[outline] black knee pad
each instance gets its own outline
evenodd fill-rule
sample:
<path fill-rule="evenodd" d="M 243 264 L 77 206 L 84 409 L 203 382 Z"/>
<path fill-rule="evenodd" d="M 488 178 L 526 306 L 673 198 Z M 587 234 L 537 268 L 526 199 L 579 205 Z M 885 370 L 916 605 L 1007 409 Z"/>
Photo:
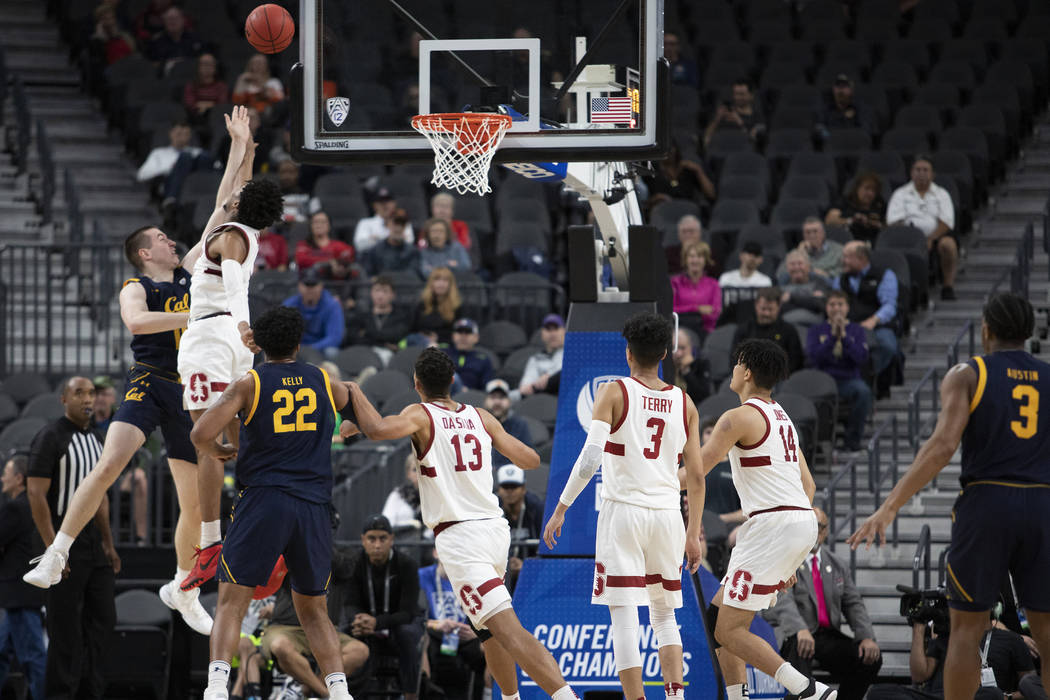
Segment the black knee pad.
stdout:
<path fill-rule="evenodd" d="M 483 643 L 493 638 L 493 635 L 488 628 L 482 629 L 478 629 L 468 618 L 468 623 L 470 627 L 474 632 L 478 638 L 479 642 Z"/>
<path fill-rule="evenodd" d="M 705 621 L 712 650 L 716 650 L 721 646 L 715 638 L 715 632 L 718 616 L 719 606 L 708 602 L 705 614 Z"/>

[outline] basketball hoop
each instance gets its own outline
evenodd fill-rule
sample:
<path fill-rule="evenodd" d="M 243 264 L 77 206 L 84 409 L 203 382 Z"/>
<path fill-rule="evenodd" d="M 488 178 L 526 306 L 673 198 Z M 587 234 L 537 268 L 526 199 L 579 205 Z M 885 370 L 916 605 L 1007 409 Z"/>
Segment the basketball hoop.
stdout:
<path fill-rule="evenodd" d="M 432 183 L 437 186 L 453 189 L 463 195 L 470 191 L 482 196 L 491 191 L 488 179 L 489 168 L 495 151 L 513 122 L 510 116 L 497 113 L 440 113 L 436 114 L 415 115 L 412 119 L 412 126 L 427 138 L 435 153 L 435 165 Z"/>

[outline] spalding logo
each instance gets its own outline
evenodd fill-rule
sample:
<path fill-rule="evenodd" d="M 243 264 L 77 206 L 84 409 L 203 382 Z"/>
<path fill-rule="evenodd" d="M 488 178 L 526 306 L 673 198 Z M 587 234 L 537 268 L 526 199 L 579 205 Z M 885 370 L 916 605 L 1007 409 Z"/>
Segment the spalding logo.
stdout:
<path fill-rule="evenodd" d="M 585 432 L 589 429 L 592 418 L 593 405 L 595 397 L 601 385 L 622 378 L 622 375 L 604 375 L 593 378 L 582 386 L 578 396 L 576 405 L 577 417 L 581 427 Z"/>

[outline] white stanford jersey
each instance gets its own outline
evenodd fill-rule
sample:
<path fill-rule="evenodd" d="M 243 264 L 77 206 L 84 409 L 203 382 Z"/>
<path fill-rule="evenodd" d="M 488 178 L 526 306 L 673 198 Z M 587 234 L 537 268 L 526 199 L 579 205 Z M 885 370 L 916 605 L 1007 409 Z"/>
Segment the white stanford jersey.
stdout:
<path fill-rule="evenodd" d="M 602 498 L 647 508 L 679 510 L 680 504 L 680 486 L 677 474 L 681 455 L 687 440 L 688 428 L 687 399 L 683 390 L 670 385 L 661 390 L 650 389 L 633 376 L 616 381 L 623 394 L 624 409 L 618 423 L 611 428 L 602 461 Z"/>
<path fill-rule="evenodd" d="M 207 254 L 207 244 L 224 229 L 235 229 L 241 231 L 246 239 L 248 250 L 245 260 L 241 263 L 244 279 L 249 280 L 254 270 L 259 248 L 258 244 L 259 234 L 258 230 L 242 224 L 232 222 L 219 225 L 206 235 L 202 253 L 195 263 L 192 272 L 190 295 L 190 318 L 196 320 L 209 315 L 230 311 L 222 278 L 221 261 L 211 259 Z"/>
<path fill-rule="evenodd" d="M 431 442 L 419 454 L 420 464 L 419 490 L 423 522 L 431 530 L 440 524 L 502 517 L 502 510 L 493 489 L 493 472 L 491 456 L 492 441 L 476 408 L 462 404 L 454 411 L 436 403 L 420 403 L 430 419 L 431 429 Z"/>
<path fill-rule="evenodd" d="M 811 505 L 803 489 L 801 478 L 797 432 L 787 413 L 779 404 L 753 397 L 743 404 L 757 410 L 764 419 L 766 426 L 765 434 L 756 444 L 744 446 L 738 443 L 730 449 L 729 454 L 734 485 L 738 493 L 742 510 L 749 517 L 757 513 L 777 509 L 811 509 Z"/>

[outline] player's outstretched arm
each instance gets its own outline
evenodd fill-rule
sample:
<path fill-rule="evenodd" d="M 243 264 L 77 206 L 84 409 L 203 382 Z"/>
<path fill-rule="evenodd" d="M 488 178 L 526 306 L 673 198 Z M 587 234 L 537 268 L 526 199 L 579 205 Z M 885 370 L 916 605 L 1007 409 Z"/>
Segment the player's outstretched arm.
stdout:
<path fill-rule="evenodd" d="M 804 455 L 800 450 L 798 454 L 801 477 L 803 488 L 809 502 L 812 506 L 814 500 L 816 489 L 815 482 L 808 467 L 808 463 Z"/>
<path fill-rule="evenodd" d="M 412 436 L 418 431 L 429 428 L 429 423 L 424 410 L 417 404 L 408 405 L 399 415 L 385 416 L 380 415 L 356 382 L 345 382 L 344 386 L 348 389 L 354 412 L 358 420 L 358 427 L 370 440 L 389 440 Z"/>
<path fill-rule="evenodd" d="M 236 456 L 237 449 L 230 445 L 220 445 L 217 440 L 224 430 L 234 419 L 240 411 L 248 409 L 252 405 L 255 389 L 254 380 L 250 374 L 237 380 L 226 389 L 217 403 L 206 411 L 195 423 L 190 436 L 195 447 L 201 455 L 211 456 L 221 461 L 226 461 Z"/>
<path fill-rule="evenodd" d="M 156 333 L 186 328 L 189 317 L 188 312 L 166 312 L 150 311 L 147 304 L 145 290 L 140 284 L 129 282 L 122 289 L 119 296 L 119 300 L 121 319 L 131 334 L 138 335 Z"/>
<path fill-rule="evenodd" d="M 252 137 L 247 108 L 243 106 L 237 106 L 225 117 L 227 130 L 231 138 L 231 145 L 223 177 L 217 190 L 215 206 L 202 234 L 206 236 L 214 227 L 226 221 L 227 213 L 224 208 L 232 194 L 238 190 L 244 182 L 238 179 L 246 151 L 252 148 Z"/>
<path fill-rule="evenodd" d="M 687 429 L 687 439 L 683 452 L 683 459 L 686 476 L 686 484 L 689 507 L 689 516 L 686 537 L 686 556 L 690 572 L 695 573 L 701 564 L 703 557 L 701 542 L 702 516 L 706 493 L 702 453 L 700 445 L 698 413 L 692 401 L 687 399 L 688 424 Z"/>
<path fill-rule="evenodd" d="M 220 233 L 208 243 L 208 251 L 212 258 L 221 260 L 222 281 L 231 315 L 241 336 L 242 343 L 253 353 L 259 353 L 259 348 L 255 345 L 249 321 L 248 290 L 248 281 L 241 266 L 248 254 L 248 245 L 243 232 L 238 229 L 230 229 Z"/>
<path fill-rule="evenodd" d="M 880 545 L 885 544 L 885 532 L 901 507 L 943 469 L 957 449 L 969 419 L 971 402 L 977 383 L 976 372 L 966 364 L 960 364 L 949 370 L 941 384 L 941 409 L 933 434 L 920 448 L 912 464 L 881 505 L 846 542 L 855 550 L 862 542 L 868 549 L 876 538 Z"/>
<path fill-rule="evenodd" d="M 523 443 L 515 437 L 506 432 L 501 423 L 496 419 L 485 409 L 477 408 L 478 412 L 482 419 L 485 428 L 491 437 L 493 445 L 497 450 L 514 464 L 524 470 L 536 469 L 540 464 L 540 458 L 536 451 Z"/>

